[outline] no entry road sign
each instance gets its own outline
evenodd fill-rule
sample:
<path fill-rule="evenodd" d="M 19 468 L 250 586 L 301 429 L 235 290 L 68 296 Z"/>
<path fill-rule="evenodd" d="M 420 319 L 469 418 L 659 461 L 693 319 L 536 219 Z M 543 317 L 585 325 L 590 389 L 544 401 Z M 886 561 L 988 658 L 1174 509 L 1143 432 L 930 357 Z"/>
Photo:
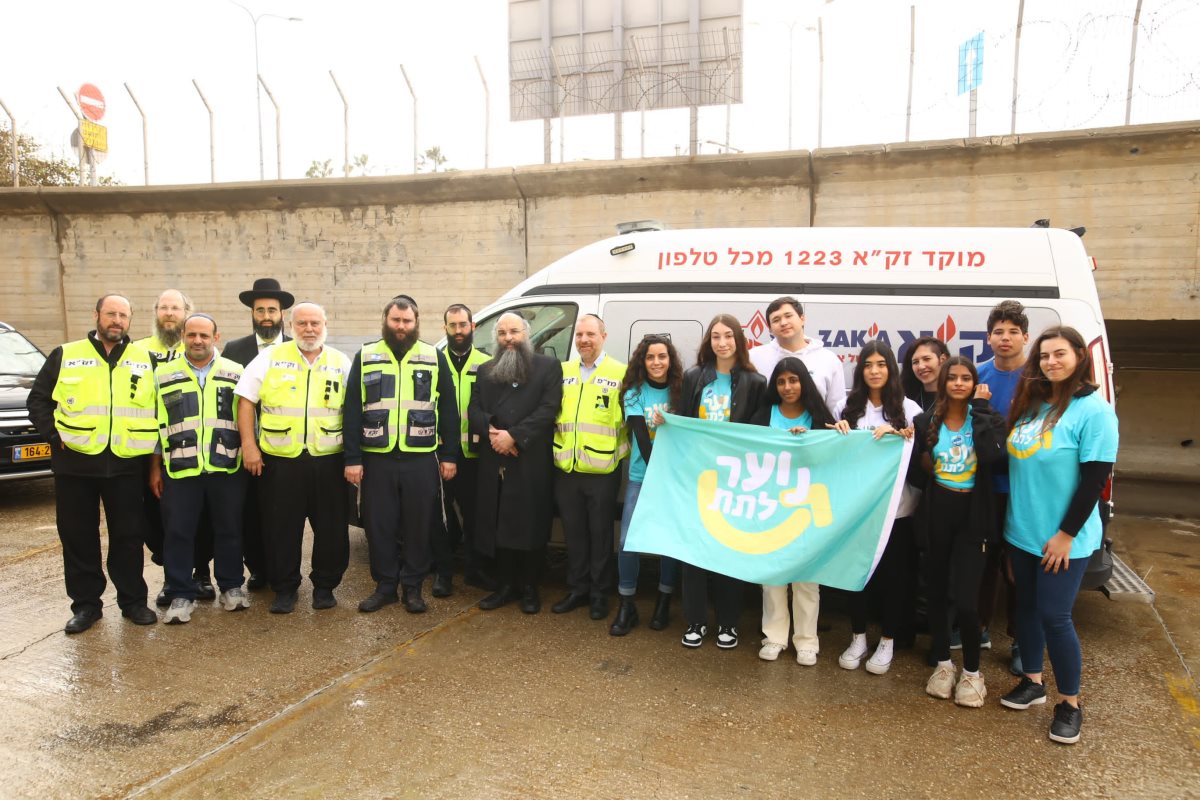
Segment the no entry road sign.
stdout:
<path fill-rule="evenodd" d="M 78 91 L 77 98 L 81 113 L 87 118 L 98 123 L 104 116 L 106 108 L 105 99 L 99 88 L 92 84 L 84 83 Z"/>

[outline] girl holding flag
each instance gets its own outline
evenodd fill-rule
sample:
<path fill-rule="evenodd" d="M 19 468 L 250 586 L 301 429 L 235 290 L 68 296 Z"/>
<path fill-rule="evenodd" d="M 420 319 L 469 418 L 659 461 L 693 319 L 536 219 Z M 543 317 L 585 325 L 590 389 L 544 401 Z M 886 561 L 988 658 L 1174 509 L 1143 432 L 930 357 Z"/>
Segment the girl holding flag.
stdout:
<path fill-rule="evenodd" d="M 844 434 L 849 432 L 848 422 L 836 422 L 826 406 L 809 371 L 799 358 L 785 357 L 777 363 L 767 384 L 763 403 L 752 419 L 752 423 L 786 431 L 798 435 L 814 429 L 822 430 L 833 428 Z M 789 627 L 793 629 L 792 641 L 796 649 L 796 660 L 800 665 L 811 666 L 816 664 L 819 645 L 817 630 L 819 605 L 819 584 L 810 582 L 791 582 L 792 603 L 790 619 L 788 605 L 788 585 L 763 585 L 762 646 L 758 655 L 762 660 L 775 661 L 787 647 Z"/>
<path fill-rule="evenodd" d="M 852 633 L 851 645 L 839 656 L 839 666 L 849 670 L 857 669 L 868 652 L 866 635 L 868 618 L 867 591 L 878 593 L 882 606 L 882 634 L 875 652 L 866 662 L 866 670 L 873 674 L 886 674 L 893 659 L 895 637 L 912 635 L 917 554 L 911 518 L 921 495 L 919 490 L 906 482 L 885 549 L 865 591 L 849 593 Z M 858 356 L 851 390 L 839 412 L 840 419 L 857 429 L 873 431 L 876 441 L 886 435 L 897 435 L 911 440 L 913 434 L 913 421 L 921 412 L 921 406 L 905 396 L 896 359 L 888 343 L 873 340 L 865 345 Z"/>
<path fill-rule="evenodd" d="M 941 365 L 934 408 L 916 417 L 914 438 L 919 452 L 912 459 L 909 479 L 923 490 L 917 517 L 917 531 L 927 542 L 925 561 L 929 624 L 936 667 L 926 685 L 927 694 L 945 700 L 953 694 L 956 705 L 981 708 L 987 694 L 984 679 L 979 669 L 981 634 L 977 609 L 980 583 L 989 545 L 996 540 L 992 468 L 1004 459 L 1005 422 L 989 405 L 990 392 L 985 384 L 979 384 L 976 368 L 969 357 L 952 356 Z M 950 650 L 949 596 L 953 595 L 962 642 L 963 671 L 956 685 Z"/>

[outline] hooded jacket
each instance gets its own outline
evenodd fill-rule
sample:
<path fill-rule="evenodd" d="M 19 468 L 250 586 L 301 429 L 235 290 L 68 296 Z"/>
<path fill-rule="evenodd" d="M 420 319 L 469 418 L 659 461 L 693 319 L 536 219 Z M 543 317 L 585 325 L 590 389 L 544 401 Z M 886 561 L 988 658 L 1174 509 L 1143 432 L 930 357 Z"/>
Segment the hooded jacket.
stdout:
<path fill-rule="evenodd" d="M 748 352 L 751 362 L 761 375 L 768 380 L 778 362 L 787 357 L 799 357 L 808 369 L 830 413 L 843 401 L 846 395 L 845 374 L 843 364 L 840 358 L 824 346 L 821 341 L 806 337 L 806 344 L 801 350 L 793 352 L 783 349 L 775 338 L 766 344 L 754 347 Z"/>

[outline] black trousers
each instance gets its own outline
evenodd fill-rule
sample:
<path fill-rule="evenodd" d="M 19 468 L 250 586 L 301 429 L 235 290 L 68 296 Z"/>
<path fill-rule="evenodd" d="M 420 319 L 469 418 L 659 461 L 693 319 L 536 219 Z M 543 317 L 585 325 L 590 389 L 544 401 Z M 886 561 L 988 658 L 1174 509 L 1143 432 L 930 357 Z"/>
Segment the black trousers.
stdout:
<path fill-rule="evenodd" d="M 996 605 L 996 597 L 999 592 L 1003 592 L 1007 616 L 1007 634 L 1015 639 L 1016 601 L 1015 588 L 1005 567 L 1006 559 L 1006 545 L 1002 542 L 997 542 L 994 546 L 990 547 L 981 582 L 978 608 L 981 627 L 990 628 Z M 996 532 L 1004 531 L 1009 494 L 997 492 L 995 496 L 997 519 Z"/>
<path fill-rule="evenodd" d="M 456 475 L 451 481 L 442 481 L 440 498 L 436 501 L 442 507 L 435 506 L 432 531 L 432 545 L 435 568 L 439 575 L 448 576 L 453 573 L 453 553 L 460 541 L 464 544 L 465 573 L 469 575 L 478 572 L 483 565 L 483 556 L 475 551 L 475 510 L 478 479 L 478 459 L 462 459 L 458 462 Z"/>
<path fill-rule="evenodd" d="M 100 503 L 104 505 L 109 541 L 107 560 L 108 574 L 117 589 L 117 601 L 122 610 L 146 604 L 147 587 L 143 577 L 143 554 L 142 477 L 140 472 L 131 475 L 105 478 L 55 475 L 56 521 L 63 554 L 65 584 L 73 613 L 102 609 L 101 597 L 107 585 L 102 569 L 99 524 Z"/>
<path fill-rule="evenodd" d="M 208 529 L 214 556 L 214 571 L 220 591 L 241 587 L 244 581 L 242 558 L 242 510 L 246 481 L 244 472 L 240 470 L 234 474 L 218 472 L 177 479 L 165 475 L 162 502 L 164 530 L 164 561 L 167 595 L 171 598 L 196 599 L 196 585 L 192 577 L 200 530 Z"/>
<path fill-rule="evenodd" d="M 263 492 L 261 479 L 249 476 L 247 482 L 243 506 L 242 525 L 242 541 L 243 557 L 246 569 L 252 574 L 267 575 L 268 568 L 265 544 L 263 512 L 261 497 Z"/>
<path fill-rule="evenodd" d="M 432 523 L 438 500 L 440 478 L 435 453 L 391 454 L 365 453 L 363 457 L 362 514 L 369 547 L 371 574 L 380 592 L 395 593 L 399 585 L 418 588 L 429 572 L 432 560 L 430 537 Z"/>
<path fill-rule="evenodd" d="M 924 557 L 929 608 L 928 621 L 932 639 L 931 652 L 939 661 L 949 660 L 951 623 L 949 602 L 953 596 L 955 612 L 962 643 L 963 669 L 977 672 L 979 664 L 981 632 L 978 613 L 978 596 L 987 553 L 978 533 L 969 528 L 971 493 L 952 491 L 932 482 L 930 502 L 929 547 Z"/>
<path fill-rule="evenodd" d="M 608 593 L 612 583 L 616 497 L 620 480 L 620 472 L 600 475 L 555 471 L 555 500 L 563 525 L 567 548 L 568 564 L 567 582 L 570 592 L 598 596 Z"/>
<path fill-rule="evenodd" d="M 716 613 L 717 625 L 724 627 L 736 627 L 741 614 L 743 582 L 736 579 L 706 570 L 683 562 L 682 567 L 682 595 L 685 618 L 689 625 L 706 624 L 708 615 L 708 600 L 711 593 Z"/>
<path fill-rule="evenodd" d="M 917 553 L 911 516 L 895 519 L 889 539 L 879 563 L 866 588 L 861 592 L 848 592 L 852 632 L 858 634 L 866 633 L 868 621 L 868 597 L 878 600 L 882 610 L 882 636 L 895 639 L 910 640 L 914 633 L 915 599 L 917 572 Z"/>
<path fill-rule="evenodd" d="M 277 592 L 295 592 L 300 585 L 303 535 L 306 519 L 311 525 L 313 533 L 310 579 L 315 588 L 333 589 L 340 583 L 349 562 L 349 540 L 343 454 L 312 456 L 306 453 L 294 458 L 282 458 L 265 454 L 260 489 L 260 500 L 264 501 L 263 515 L 268 577 L 271 588 Z"/>
<path fill-rule="evenodd" d="M 143 539 L 149 552 L 153 563 L 165 566 L 164 549 L 165 524 L 161 502 L 148 487 L 149 460 L 147 457 L 142 482 Z M 209 575 L 209 562 L 214 559 L 212 522 L 205 511 L 196 532 L 192 567 L 199 575 Z M 166 472 L 163 468 L 164 483 L 166 479 Z"/>
<path fill-rule="evenodd" d="M 531 550 L 518 550 L 497 547 L 496 552 L 497 579 L 501 585 L 522 588 L 530 586 L 536 587 L 539 581 L 542 566 L 544 562 L 544 547 Z"/>

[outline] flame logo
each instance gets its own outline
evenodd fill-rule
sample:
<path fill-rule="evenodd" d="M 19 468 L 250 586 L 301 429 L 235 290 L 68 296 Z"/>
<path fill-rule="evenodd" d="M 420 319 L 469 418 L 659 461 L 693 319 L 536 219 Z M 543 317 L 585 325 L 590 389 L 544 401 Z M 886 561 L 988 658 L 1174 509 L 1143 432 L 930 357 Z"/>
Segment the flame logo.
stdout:
<path fill-rule="evenodd" d="M 757 311 L 747 323 L 743 324 L 743 329 L 748 341 L 748 346 L 752 347 L 763 344 L 763 338 L 768 329 L 768 325 L 766 320 L 761 311 Z"/>
<path fill-rule="evenodd" d="M 873 323 L 867 331 L 867 337 L 870 339 L 874 339 L 878 334 L 880 329 L 877 323 Z"/>
<path fill-rule="evenodd" d="M 958 330 L 952 317 L 948 315 L 945 322 L 937 328 L 936 337 L 943 342 L 949 342 L 956 334 Z"/>

